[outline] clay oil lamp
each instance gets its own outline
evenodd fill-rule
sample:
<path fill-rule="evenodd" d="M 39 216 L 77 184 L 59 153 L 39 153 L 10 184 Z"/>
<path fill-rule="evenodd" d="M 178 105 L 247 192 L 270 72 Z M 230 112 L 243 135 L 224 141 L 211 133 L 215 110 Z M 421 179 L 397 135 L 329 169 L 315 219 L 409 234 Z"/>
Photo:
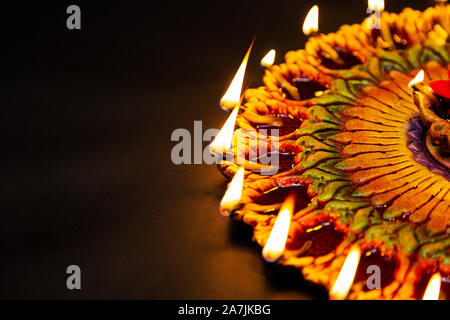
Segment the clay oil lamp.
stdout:
<path fill-rule="evenodd" d="M 274 66 L 261 62 L 267 68 L 266 73 L 263 80 L 267 87 L 273 90 L 281 90 L 289 100 L 304 102 L 321 95 L 328 89 L 329 84 L 324 78 L 318 77 L 318 72 L 312 72 L 312 68 L 308 67 L 307 63 L 298 63 L 294 64 L 286 63 Z M 316 4 L 309 11 L 304 20 L 302 27 L 303 34 L 311 40 L 319 35 L 319 8 Z M 307 60 L 307 55 L 304 50 L 298 55 L 303 55 L 302 59 Z M 303 105 L 303 102 L 298 105 Z"/>
<path fill-rule="evenodd" d="M 250 225 L 253 229 L 253 239 L 263 248 L 262 255 L 265 261 L 299 269 L 305 279 L 326 288 L 330 299 L 416 299 L 433 300 L 450 298 L 449 217 L 449 124 L 450 82 L 443 77 L 449 62 L 448 32 L 450 27 L 443 23 L 443 12 L 450 14 L 450 5 L 433 7 L 423 12 L 405 8 L 400 14 L 384 12 L 379 17 L 380 30 L 375 40 L 366 23 L 342 26 L 336 33 L 318 34 L 318 24 L 303 29 L 309 38 L 304 49 L 288 52 L 282 64 L 276 64 L 277 54 L 271 49 L 260 62 L 265 69 L 264 85 L 241 93 L 244 67 L 240 67 L 233 86 L 240 89 L 222 100 L 222 105 L 233 111 L 222 132 L 217 138 L 216 152 L 233 156 L 218 167 L 231 181 L 219 208 L 222 214 Z M 266 159 L 277 152 L 287 154 L 289 158 L 280 161 L 277 171 L 266 175 L 261 172 Z M 318 10 L 314 8 L 305 20 L 318 22 Z M 417 74 L 407 87 L 413 71 Z M 371 1 L 374 7 L 382 2 Z M 277 149 L 271 143 L 278 143 Z"/>

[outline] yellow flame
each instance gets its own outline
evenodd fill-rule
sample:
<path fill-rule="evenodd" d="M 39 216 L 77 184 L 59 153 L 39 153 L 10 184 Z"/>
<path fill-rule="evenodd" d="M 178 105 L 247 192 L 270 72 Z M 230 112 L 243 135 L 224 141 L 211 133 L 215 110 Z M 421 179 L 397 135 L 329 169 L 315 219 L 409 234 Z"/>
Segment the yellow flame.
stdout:
<path fill-rule="evenodd" d="M 234 130 L 239 109 L 239 106 L 234 108 L 234 109 L 217 135 L 213 142 L 210 145 L 210 149 L 212 153 L 226 153 L 230 148 L 232 144 Z"/>
<path fill-rule="evenodd" d="M 274 63 L 276 54 L 276 51 L 273 49 L 271 49 L 263 58 L 261 61 L 261 65 L 262 65 L 267 68 L 271 67 Z"/>
<path fill-rule="evenodd" d="M 383 11 L 385 7 L 385 1 L 383 0 L 368 0 L 368 7 L 370 10 L 377 11 Z"/>
<path fill-rule="evenodd" d="M 415 77 L 414 79 L 409 82 L 408 87 L 410 87 L 410 89 L 413 85 L 423 82 L 424 78 L 424 72 L 422 69 Z"/>
<path fill-rule="evenodd" d="M 278 260 L 283 254 L 285 247 L 289 231 L 291 221 L 294 209 L 295 201 L 295 197 L 291 195 L 286 199 L 281 208 L 272 230 L 268 239 L 262 251 L 262 255 L 265 260 L 269 262 L 274 262 Z"/>
<path fill-rule="evenodd" d="M 441 277 L 440 273 L 435 273 L 430 279 L 429 281 L 423 297 L 423 300 L 439 300 L 440 289 L 441 285 Z"/>
<path fill-rule="evenodd" d="M 220 210 L 221 214 L 225 216 L 229 216 L 237 207 L 239 205 L 242 193 L 243 187 L 244 173 L 244 169 L 240 168 L 234 176 L 230 184 L 221 201 L 220 206 Z"/>
<path fill-rule="evenodd" d="M 310 10 L 307 15 L 304 21 L 303 27 L 302 28 L 303 32 L 305 35 L 309 35 L 318 31 L 319 27 L 319 21 L 318 23 L 319 17 L 319 7 L 315 4 Z"/>
<path fill-rule="evenodd" d="M 252 42 L 239 68 L 228 89 L 225 94 L 221 99 L 220 104 L 223 108 L 227 109 L 231 109 L 237 105 L 240 101 L 243 83 L 246 69 L 248 61 L 253 44 Z"/>
<path fill-rule="evenodd" d="M 334 300 L 342 300 L 346 298 L 350 290 L 354 280 L 359 262 L 361 254 L 360 248 L 354 245 L 347 256 L 342 268 L 338 276 L 336 281 L 330 291 L 330 298 Z"/>

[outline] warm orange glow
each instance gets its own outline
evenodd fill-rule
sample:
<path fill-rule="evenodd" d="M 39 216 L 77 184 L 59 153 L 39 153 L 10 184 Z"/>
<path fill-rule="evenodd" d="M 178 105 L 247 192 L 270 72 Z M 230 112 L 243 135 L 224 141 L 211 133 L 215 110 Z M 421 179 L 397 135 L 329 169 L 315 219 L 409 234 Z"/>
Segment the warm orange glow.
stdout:
<path fill-rule="evenodd" d="M 368 8 L 373 11 L 383 11 L 385 7 L 385 1 L 383 0 L 368 0 Z"/>
<path fill-rule="evenodd" d="M 319 26 L 319 7 L 315 4 L 310 10 L 307 15 L 304 21 L 303 27 L 302 28 L 303 32 L 305 35 L 309 35 L 313 33 L 318 32 Z"/>
<path fill-rule="evenodd" d="M 350 251 L 346 258 L 346 259 L 338 276 L 336 281 L 330 291 L 330 298 L 334 300 L 345 300 L 350 290 L 354 280 L 359 262 L 361 254 L 360 247 L 354 246 Z"/>
<path fill-rule="evenodd" d="M 271 50 L 267 53 L 261 61 L 261 65 L 262 65 L 267 68 L 271 67 L 273 65 L 275 60 L 276 52 L 273 48 L 272 50 Z"/>
<path fill-rule="evenodd" d="M 283 254 L 285 247 L 289 231 L 291 221 L 294 209 L 295 201 L 295 197 L 291 195 L 286 199 L 281 208 L 272 230 L 268 239 L 263 249 L 262 254 L 264 259 L 269 262 L 274 262 L 278 260 Z"/>
<path fill-rule="evenodd" d="M 237 207 L 239 205 L 242 193 L 244 176 L 244 169 L 240 168 L 234 176 L 230 184 L 221 201 L 220 206 L 220 210 L 221 214 L 225 216 L 229 216 Z"/>
<path fill-rule="evenodd" d="M 413 85 L 423 82 L 424 78 L 424 72 L 422 69 L 416 76 L 414 79 L 409 82 L 408 87 L 410 87 L 410 89 Z"/>
<path fill-rule="evenodd" d="M 441 277 L 440 273 L 435 273 L 430 279 L 429 281 L 423 297 L 423 300 L 439 300 L 440 289 L 441 285 Z"/>
<path fill-rule="evenodd" d="M 214 140 L 210 145 L 210 149 L 212 153 L 221 154 L 219 153 L 225 154 L 231 147 L 233 136 L 235 126 L 238 112 L 240 107 L 238 105 L 232 112 L 222 128 L 219 132 Z"/>
<path fill-rule="evenodd" d="M 244 78 L 247 65 L 250 54 L 253 44 L 252 42 L 239 68 L 228 89 L 225 94 L 222 98 L 220 102 L 221 107 L 227 109 L 231 109 L 238 105 L 240 101 Z"/>

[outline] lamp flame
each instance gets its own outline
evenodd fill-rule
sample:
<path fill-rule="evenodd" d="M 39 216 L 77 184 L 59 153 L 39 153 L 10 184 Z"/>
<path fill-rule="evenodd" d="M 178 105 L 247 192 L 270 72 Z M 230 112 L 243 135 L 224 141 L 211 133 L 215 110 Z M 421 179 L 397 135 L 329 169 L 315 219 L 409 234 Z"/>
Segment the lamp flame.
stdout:
<path fill-rule="evenodd" d="M 330 298 L 334 300 L 342 300 L 346 298 L 350 290 L 354 280 L 359 262 L 361 254 L 359 247 L 355 246 L 350 250 L 347 256 L 342 268 L 338 276 L 336 281 L 330 291 Z"/>
<path fill-rule="evenodd" d="M 307 15 L 304 21 L 304 23 L 302 29 L 304 34 L 307 35 L 318 32 L 319 26 L 319 21 L 318 23 L 319 17 L 319 9 L 318 5 L 314 5 L 310 10 Z"/>
<path fill-rule="evenodd" d="M 236 209 L 240 202 L 243 188 L 244 172 L 244 168 L 240 168 L 234 176 L 230 184 L 221 201 L 220 206 L 220 211 L 223 216 L 228 216 Z"/>
<path fill-rule="evenodd" d="M 243 83 L 246 69 L 248 61 L 253 44 L 252 42 L 243 60 L 230 85 L 225 94 L 220 101 L 220 105 L 225 109 L 231 109 L 238 105 L 240 101 Z"/>
<path fill-rule="evenodd" d="M 233 137 L 234 130 L 239 109 L 239 106 L 234 108 L 234 109 L 217 135 L 213 142 L 210 145 L 210 151 L 213 153 L 220 154 L 220 153 L 224 154 L 231 148 Z"/>
<path fill-rule="evenodd" d="M 440 273 L 435 273 L 430 279 L 429 281 L 423 297 L 423 300 L 439 300 L 440 289 L 441 285 L 441 277 Z"/>
<path fill-rule="evenodd" d="M 262 254 L 263 258 L 268 262 L 274 262 L 278 260 L 283 254 L 285 247 L 288 235 L 294 209 L 295 203 L 295 196 L 291 195 L 284 201 L 272 230 L 268 239 L 263 249 Z"/>
<path fill-rule="evenodd" d="M 414 79 L 409 82 L 408 87 L 410 88 L 416 84 L 420 83 L 424 81 L 424 72 L 422 69 L 415 77 Z"/>
<path fill-rule="evenodd" d="M 383 11 L 385 7 L 385 1 L 383 0 L 368 0 L 368 8 L 373 11 Z"/>
<path fill-rule="evenodd" d="M 267 68 L 271 67 L 274 63 L 276 54 L 276 51 L 273 49 L 272 49 L 265 55 L 261 61 L 261 65 L 262 65 Z"/>

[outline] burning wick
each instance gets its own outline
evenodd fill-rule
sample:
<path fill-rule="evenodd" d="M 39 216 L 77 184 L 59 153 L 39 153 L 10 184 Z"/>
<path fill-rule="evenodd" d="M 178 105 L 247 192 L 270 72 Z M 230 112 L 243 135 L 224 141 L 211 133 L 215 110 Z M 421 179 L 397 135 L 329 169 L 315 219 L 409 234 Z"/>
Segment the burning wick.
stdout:
<path fill-rule="evenodd" d="M 225 94 L 220 101 L 220 106 L 226 110 L 230 110 L 237 106 L 241 100 L 241 94 L 245 73 L 248 61 L 253 44 L 252 42 L 239 68 L 228 89 Z"/>
<path fill-rule="evenodd" d="M 439 300 L 440 289 L 441 283 L 441 276 L 439 272 L 434 274 L 433 275 L 429 281 L 422 300 Z"/>
<path fill-rule="evenodd" d="M 330 298 L 333 300 L 345 300 L 350 290 L 354 280 L 359 262 L 361 254 L 360 248 L 354 245 L 348 254 L 340 272 L 333 286 L 330 291 Z"/>
<path fill-rule="evenodd" d="M 239 109 L 239 105 L 234 108 L 234 109 L 219 132 L 214 140 L 210 145 L 210 149 L 211 153 L 218 155 L 225 154 L 231 148 L 232 144 L 234 130 Z"/>
<path fill-rule="evenodd" d="M 417 90 L 417 89 L 416 85 L 423 82 L 424 80 L 424 71 L 422 70 L 420 71 L 419 71 L 417 75 L 416 75 L 414 79 L 409 82 L 408 87 L 413 89 Z"/>
<path fill-rule="evenodd" d="M 271 49 L 263 58 L 261 61 L 261 65 L 268 69 L 271 68 L 274 63 L 276 54 L 276 51 L 273 49 Z"/>
<path fill-rule="evenodd" d="M 268 262 L 272 263 L 277 261 L 283 254 L 289 232 L 290 225 L 292 218 L 295 202 L 295 196 L 291 195 L 284 201 L 272 230 L 268 239 L 263 249 L 262 254 L 263 258 Z"/>
<path fill-rule="evenodd" d="M 307 15 L 304 21 L 302 29 L 303 33 L 307 36 L 313 36 L 317 35 L 319 28 L 319 21 L 318 23 L 319 17 L 319 9 L 318 5 L 314 5 L 310 10 Z"/>
<path fill-rule="evenodd" d="M 220 206 L 220 211 L 222 215 L 226 216 L 230 216 L 232 212 L 236 210 L 239 206 L 241 198 L 243 187 L 244 173 L 244 169 L 240 168 L 234 176 L 230 184 L 221 201 Z"/>

